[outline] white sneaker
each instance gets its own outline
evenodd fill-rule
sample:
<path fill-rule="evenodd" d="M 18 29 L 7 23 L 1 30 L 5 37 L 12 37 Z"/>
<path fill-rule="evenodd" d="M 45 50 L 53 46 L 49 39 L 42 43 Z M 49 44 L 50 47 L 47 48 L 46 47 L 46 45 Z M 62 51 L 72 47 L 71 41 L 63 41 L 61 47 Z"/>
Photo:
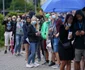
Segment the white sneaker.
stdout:
<path fill-rule="evenodd" d="M 59 68 L 61 67 L 57 64 L 51 67 L 55 69 Z"/>
<path fill-rule="evenodd" d="M 33 64 L 26 64 L 27 69 L 28 68 L 32 68 L 33 66 Z"/>
<path fill-rule="evenodd" d="M 35 67 L 39 67 L 37 66 L 41 65 L 35 62 L 33 65 Z"/>

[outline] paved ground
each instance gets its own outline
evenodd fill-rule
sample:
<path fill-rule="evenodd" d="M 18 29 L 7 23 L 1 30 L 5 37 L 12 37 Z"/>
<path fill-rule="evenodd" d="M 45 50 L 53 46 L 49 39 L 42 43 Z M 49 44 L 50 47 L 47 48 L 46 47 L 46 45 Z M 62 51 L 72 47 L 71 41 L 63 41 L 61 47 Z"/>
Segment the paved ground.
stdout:
<path fill-rule="evenodd" d="M 17 57 L 13 55 L 9 52 L 6 54 L 5 55 L 3 50 L 0 50 L 0 70 L 60 70 L 58 69 L 54 69 L 52 68 L 47 65 L 40 65 L 39 67 L 35 68 L 26 68 L 25 65 L 25 60 L 24 56 L 26 55 L 22 54 L 22 56 L 17 56 Z M 40 64 L 44 63 L 43 62 L 43 59 L 42 62 Z"/>

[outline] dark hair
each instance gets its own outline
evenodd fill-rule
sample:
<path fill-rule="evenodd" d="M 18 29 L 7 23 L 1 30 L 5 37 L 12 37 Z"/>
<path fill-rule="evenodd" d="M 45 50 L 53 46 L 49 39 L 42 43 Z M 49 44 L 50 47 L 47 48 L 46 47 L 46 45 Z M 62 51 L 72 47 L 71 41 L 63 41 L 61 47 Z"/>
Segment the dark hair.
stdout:
<path fill-rule="evenodd" d="M 71 14 L 67 14 L 66 17 L 64 24 L 66 24 L 70 16 L 73 17 L 73 15 Z"/>
<path fill-rule="evenodd" d="M 83 21 L 85 22 L 85 17 L 82 11 L 81 10 L 77 10 L 79 11 L 76 11 L 76 13 L 74 17 L 74 22 L 75 24 L 78 20 L 76 17 L 78 14 L 82 16 L 83 17 L 82 20 Z"/>

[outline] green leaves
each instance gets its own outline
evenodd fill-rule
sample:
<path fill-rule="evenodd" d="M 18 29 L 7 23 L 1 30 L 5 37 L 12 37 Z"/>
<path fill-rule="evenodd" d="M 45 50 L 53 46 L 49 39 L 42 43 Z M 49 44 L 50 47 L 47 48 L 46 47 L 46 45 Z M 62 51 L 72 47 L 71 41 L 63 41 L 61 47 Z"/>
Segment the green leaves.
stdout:
<path fill-rule="evenodd" d="M 3 20 L 4 17 L 1 13 L 0 15 L 0 47 L 4 45 L 4 26 L 1 24 Z"/>

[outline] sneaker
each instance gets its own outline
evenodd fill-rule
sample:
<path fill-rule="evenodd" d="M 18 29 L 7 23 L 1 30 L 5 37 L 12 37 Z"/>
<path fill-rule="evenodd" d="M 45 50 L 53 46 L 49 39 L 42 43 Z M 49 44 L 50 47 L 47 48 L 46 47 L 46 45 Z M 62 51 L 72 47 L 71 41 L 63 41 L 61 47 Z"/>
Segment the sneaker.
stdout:
<path fill-rule="evenodd" d="M 4 54 L 7 54 L 7 50 L 6 51 L 5 49 Z"/>
<path fill-rule="evenodd" d="M 25 51 L 21 51 L 21 54 L 25 54 Z"/>
<path fill-rule="evenodd" d="M 55 64 L 57 65 L 52 66 L 52 68 L 56 69 L 61 67 L 59 66 L 61 65 Z"/>
<path fill-rule="evenodd" d="M 28 68 L 32 68 L 33 66 L 33 64 L 26 64 L 27 69 Z"/>
<path fill-rule="evenodd" d="M 56 65 L 54 64 L 56 63 L 52 62 L 48 65 L 51 66 Z"/>
<path fill-rule="evenodd" d="M 49 60 L 46 60 L 42 65 L 48 64 L 49 62 Z"/>
<path fill-rule="evenodd" d="M 22 55 L 18 52 L 17 55 L 20 56 Z"/>
<path fill-rule="evenodd" d="M 18 54 L 16 53 L 13 55 L 18 56 Z"/>
<path fill-rule="evenodd" d="M 41 65 L 35 62 L 33 65 L 35 67 L 39 67 L 37 66 Z"/>

